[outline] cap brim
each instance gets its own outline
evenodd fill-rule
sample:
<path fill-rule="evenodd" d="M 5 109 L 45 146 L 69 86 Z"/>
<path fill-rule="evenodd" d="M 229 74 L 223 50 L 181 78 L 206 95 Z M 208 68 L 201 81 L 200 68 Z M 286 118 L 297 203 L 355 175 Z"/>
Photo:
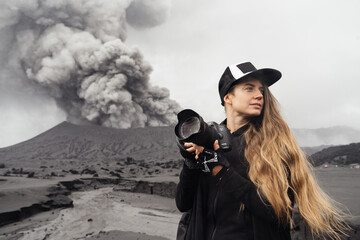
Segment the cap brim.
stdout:
<path fill-rule="evenodd" d="M 272 85 L 280 79 L 282 75 L 281 72 L 275 69 L 267 68 L 263 68 L 265 69 L 259 69 L 243 76 L 232 83 L 232 87 L 233 86 L 237 84 L 246 79 L 252 78 L 257 79 L 263 82 L 265 85 L 270 86 Z"/>

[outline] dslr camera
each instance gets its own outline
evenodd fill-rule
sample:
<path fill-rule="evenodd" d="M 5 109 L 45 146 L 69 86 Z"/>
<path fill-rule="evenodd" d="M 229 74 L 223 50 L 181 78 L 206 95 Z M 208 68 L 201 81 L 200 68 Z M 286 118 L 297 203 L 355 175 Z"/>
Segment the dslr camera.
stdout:
<path fill-rule="evenodd" d="M 222 151 L 231 151 L 230 137 L 230 133 L 226 126 L 212 122 L 206 123 L 200 115 L 194 111 L 190 109 L 186 109 L 178 113 L 178 123 L 175 127 L 175 134 L 177 138 L 177 144 L 180 150 L 181 155 L 185 158 L 185 162 L 189 161 L 193 164 L 186 164 L 189 166 L 194 166 L 190 168 L 202 168 L 196 164 L 195 156 L 195 152 L 188 152 L 184 146 L 184 142 L 192 142 L 198 145 L 202 146 L 206 149 L 213 149 L 213 145 L 216 139 L 217 140 Z"/>

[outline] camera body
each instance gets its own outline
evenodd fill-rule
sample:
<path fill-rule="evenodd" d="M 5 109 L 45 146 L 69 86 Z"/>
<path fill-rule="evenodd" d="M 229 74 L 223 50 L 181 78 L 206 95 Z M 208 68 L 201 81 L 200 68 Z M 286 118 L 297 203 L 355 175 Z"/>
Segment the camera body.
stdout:
<path fill-rule="evenodd" d="M 212 122 L 206 123 L 201 116 L 194 111 L 190 109 L 186 109 L 178 113 L 178 123 L 175 127 L 175 134 L 177 137 L 177 144 L 180 149 L 181 155 L 187 160 L 194 161 L 195 152 L 191 153 L 187 151 L 184 146 L 184 142 L 192 142 L 198 145 L 208 149 L 213 149 L 213 144 L 217 139 L 221 150 L 226 151 L 231 151 L 230 133 L 226 126 Z"/>
<path fill-rule="evenodd" d="M 215 139 L 216 141 L 217 139 L 221 150 L 225 151 L 229 151 L 231 150 L 230 137 L 230 133 L 226 126 L 221 124 L 217 124 L 216 122 L 209 122 L 208 125 L 210 127 L 210 131 L 213 132 L 212 138 L 214 144 Z M 211 145 L 211 149 L 213 146 L 214 145 Z"/>

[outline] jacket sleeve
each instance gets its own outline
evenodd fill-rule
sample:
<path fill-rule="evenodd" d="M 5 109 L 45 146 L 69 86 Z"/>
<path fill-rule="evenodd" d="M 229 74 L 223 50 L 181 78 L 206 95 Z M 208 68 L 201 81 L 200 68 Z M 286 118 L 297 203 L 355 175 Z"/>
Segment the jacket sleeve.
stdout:
<path fill-rule="evenodd" d="M 275 223 L 278 221 L 275 213 L 271 205 L 267 201 L 265 197 L 260 198 L 257 191 L 257 187 L 249 180 L 239 174 L 233 169 L 230 168 L 219 180 L 223 190 L 232 195 L 236 199 L 244 203 L 245 207 L 249 209 L 254 215 L 268 222 Z"/>
<path fill-rule="evenodd" d="M 180 174 L 180 180 L 177 186 L 175 199 L 177 208 L 182 212 L 185 212 L 191 209 L 193 205 L 193 202 L 195 195 L 198 183 L 199 175 L 201 174 L 201 170 L 197 169 L 190 169 L 184 164 L 183 168 Z"/>

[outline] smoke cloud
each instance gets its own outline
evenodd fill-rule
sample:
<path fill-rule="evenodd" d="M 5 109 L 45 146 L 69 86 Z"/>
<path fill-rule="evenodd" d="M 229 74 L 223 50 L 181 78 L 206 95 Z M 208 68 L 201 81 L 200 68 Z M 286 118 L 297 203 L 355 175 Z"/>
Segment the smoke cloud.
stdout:
<path fill-rule="evenodd" d="M 126 24 L 139 28 L 153 27 L 165 21 L 170 7 L 170 0 L 159 0 L 153 1 L 143 0 L 47 0 L 9 0 L 0 2 L 0 31 L 1 35 L 0 46 L 1 62 L 5 66 L 1 73 L 2 86 L 11 79 L 19 79 L 36 88 L 44 89 L 68 115 L 68 120 L 77 123 L 88 122 L 105 126 L 121 128 L 168 125 L 176 122 L 176 113 L 181 109 L 177 103 L 169 98 L 169 91 L 164 88 L 152 86 L 149 81 L 149 76 L 152 70 L 150 64 L 145 61 L 140 51 L 125 44 L 126 36 Z"/>

